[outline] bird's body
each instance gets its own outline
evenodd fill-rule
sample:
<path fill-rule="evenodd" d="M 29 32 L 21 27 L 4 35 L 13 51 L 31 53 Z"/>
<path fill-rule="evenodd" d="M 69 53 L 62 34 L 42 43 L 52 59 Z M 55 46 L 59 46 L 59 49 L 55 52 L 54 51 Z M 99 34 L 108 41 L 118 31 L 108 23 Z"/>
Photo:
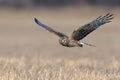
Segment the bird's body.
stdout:
<path fill-rule="evenodd" d="M 62 46 L 69 47 L 76 47 L 74 46 L 78 47 L 82 47 L 84 45 L 82 44 L 78 41 L 73 40 L 65 37 L 66 38 L 61 38 L 60 37 L 59 42 Z"/>
<path fill-rule="evenodd" d="M 89 44 L 81 41 L 81 40 L 93 31 L 95 30 L 102 25 L 106 23 L 112 22 L 109 20 L 113 19 L 113 14 L 107 13 L 109 14 L 107 14 L 104 16 L 100 16 L 91 22 L 83 26 L 78 28 L 77 30 L 73 31 L 72 35 L 70 36 L 72 37 L 69 37 L 63 33 L 60 32 L 55 30 L 52 28 L 42 23 L 37 19 L 35 17 L 35 22 L 42 27 L 51 32 L 55 34 L 59 37 L 60 37 L 59 42 L 62 46 L 69 47 L 83 47 L 83 45 L 94 46 L 94 45 Z"/>

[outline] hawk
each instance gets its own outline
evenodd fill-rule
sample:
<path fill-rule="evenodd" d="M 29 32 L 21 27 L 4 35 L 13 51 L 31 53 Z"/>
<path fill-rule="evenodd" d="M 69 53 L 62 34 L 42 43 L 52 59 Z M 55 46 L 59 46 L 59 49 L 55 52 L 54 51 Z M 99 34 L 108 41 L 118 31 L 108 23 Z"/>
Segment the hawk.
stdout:
<path fill-rule="evenodd" d="M 84 25 L 83 26 L 78 28 L 77 30 L 73 31 L 72 35 L 70 36 L 72 37 L 69 37 L 63 33 L 56 30 L 51 27 L 46 25 L 41 22 L 36 18 L 34 18 L 35 23 L 36 23 L 40 26 L 52 33 L 56 34 L 60 39 L 59 38 L 59 42 L 62 46 L 69 47 L 83 47 L 83 45 L 86 45 L 96 47 L 94 45 L 83 42 L 81 40 L 93 31 L 95 30 L 102 25 L 108 23 L 112 21 L 110 20 L 114 18 L 113 15 L 114 14 L 109 13 L 107 14 L 106 15 L 97 17 L 96 19 L 89 23 Z"/>

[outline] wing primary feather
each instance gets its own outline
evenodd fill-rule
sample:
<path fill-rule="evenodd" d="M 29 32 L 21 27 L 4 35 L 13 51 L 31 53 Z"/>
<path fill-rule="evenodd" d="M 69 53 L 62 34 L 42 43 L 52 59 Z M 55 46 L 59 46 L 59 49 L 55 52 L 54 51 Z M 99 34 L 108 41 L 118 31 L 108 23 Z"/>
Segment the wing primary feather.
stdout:
<path fill-rule="evenodd" d="M 102 16 L 99 16 L 96 20 L 100 19 Z"/>
<path fill-rule="evenodd" d="M 111 14 L 109 13 L 108 13 L 104 16 L 102 17 L 105 17 L 109 15 Z"/>
<path fill-rule="evenodd" d="M 111 21 L 107 21 L 106 23 L 113 22 Z"/>
<path fill-rule="evenodd" d="M 109 18 L 105 19 L 107 20 L 110 20 L 115 18 L 113 17 Z"/>
<path fill-rule="evenodd" d="M 72 39 L 79 41 L 80 40 L 87 36 L 88 34 L 95 30 L 102 25 L 106 23 L 108 23 L 112 21 L 110 20 L 114 18 L 113 15 L 114 14 L 108 13 L 106 15 L 102 16 L 100 16 L 91 22 L 83 26 L 78 28 L 78 29 L 74 31 L 72 35 Z"/>

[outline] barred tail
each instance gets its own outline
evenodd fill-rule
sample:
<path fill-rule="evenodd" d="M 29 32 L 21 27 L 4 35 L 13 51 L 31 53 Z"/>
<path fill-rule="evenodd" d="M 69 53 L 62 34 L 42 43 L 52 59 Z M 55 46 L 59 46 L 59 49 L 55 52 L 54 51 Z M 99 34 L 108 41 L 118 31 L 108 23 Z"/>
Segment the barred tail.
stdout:
<path fill-rule="evenodd" d="M 82 45 L 86 45 L 94 47 L 96 47 L 96 46 L 88 43 L 82 42 L 79 43 Z"/>

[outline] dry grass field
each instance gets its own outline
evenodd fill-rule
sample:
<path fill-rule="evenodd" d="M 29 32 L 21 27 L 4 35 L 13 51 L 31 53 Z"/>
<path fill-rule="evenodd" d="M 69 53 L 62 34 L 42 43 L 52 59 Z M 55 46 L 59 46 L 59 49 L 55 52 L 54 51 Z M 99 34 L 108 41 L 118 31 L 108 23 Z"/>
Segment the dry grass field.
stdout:
<path fill-rule="evenodd" d="M 0 80 L 118 80 L 120 79 L 120 75 L 119 68 L 120 66 L 118 61 L 114 58 L 113 57 L 112 61 L 107 63 L 101 62 L 94 60 L 86 58 L 74 60 L 66 59 L 60 60 L 62 59 L 44 59 L 40 57 L 33 57 L 33 58 L 29 60 L 25 60 L 27 59 L 23 57 L 22 58 L 10 57 L 1 57 L 0 60 Z"/>
<path fill-rule="evenodd" d="M 120 35 L 119 37 L 120 31 L 120 10 L 116 8 L 111 8 L 113 9 L 107 8 L 96 8 L 98 9 L 92 8 L 73 8 L 67 7 L 69 8 L 48 8 L 50 9 L 44 8 L 28 10 L 20 10 L 4 9 L 0 9 L 0 80 L 120 80 Z M 52 34 L 51 34 L 34 23 L 33 18 L 36 17 L 41 21 L 48 25 L 52 26 L 57 30 L 61 31 L 68 35 L 71 35 L 72 31 L 80 26 L 81 26 L 91 21 L 100 15 L 103 15 L 109 12 L 111 12 L 115 14 L 115 19 L 113 19 L 111 23 L 105 25 L 95 31 L 85 38 L 83 41 L 96 45 L 96 47 L 93 47 L 85 46 L 82 48 L 66 48 L 58 44 L 58 37 Z"/>

